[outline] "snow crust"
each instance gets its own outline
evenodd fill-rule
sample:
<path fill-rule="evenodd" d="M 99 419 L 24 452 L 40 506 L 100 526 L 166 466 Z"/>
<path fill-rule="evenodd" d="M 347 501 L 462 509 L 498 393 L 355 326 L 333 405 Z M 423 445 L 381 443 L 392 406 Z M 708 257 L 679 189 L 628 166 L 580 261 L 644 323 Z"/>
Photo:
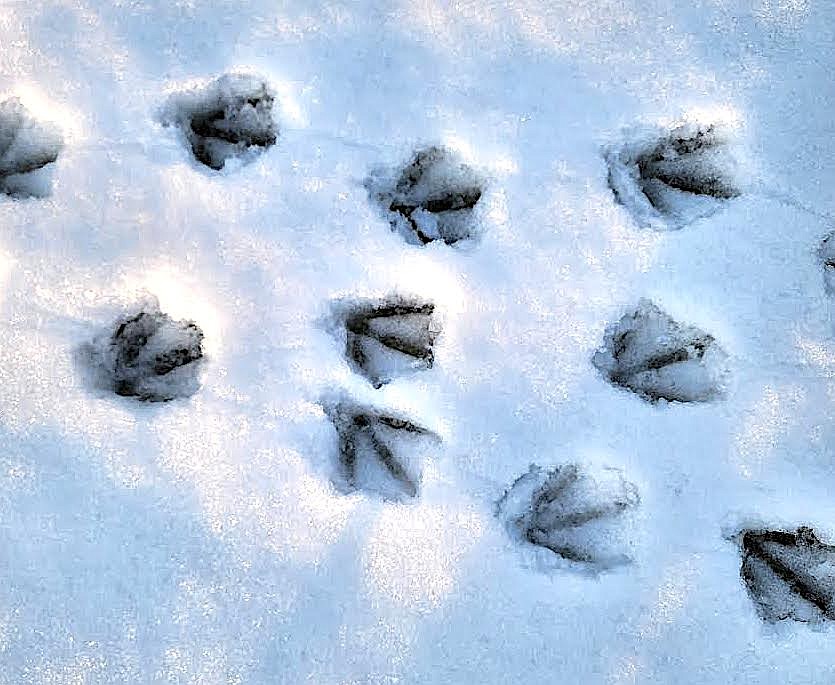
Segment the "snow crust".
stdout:
<path fill-rule="evenodd" d="M 829 682 L 832 674 L 832 621 L 765 621 L 742 576 L 741 531 L 813 531 L 822 544 L 835 545 L 833 304 L 820 245 L 833 230 L 835 5 L 797 0 L 416 2 L 124 2 L 4 2 L 0 16 L 0 103 L 15 99 L 63 142 L 42 197 L 0 197 L 0 684 L 220 683 L 363 683 L 801 684 Z M 584 574 L 553 555 L 540 565 L 496 513 L 497 502 L 533 462 L 547 471 L 565 462 L 618 469 L 641 496 L 629 533 L 629 562 Z M 591 361 L 605 347 L 606 332 L 645 297 L 677 323 L 712 335 L 728 358 L 723 397 L 704 402 L 650 401 L 613 384 Z M 728 155 L 715 159 L 739 192 L 691 213 L 698 199 L 677 195 L 688 221 L 646 227 L 612 192 L 607 151 L 661 139 L 684 122 L 721 125 Z M 166 402 L 143 402 L 92 386 L 76 351 L 130 314 L 148 296 L 173 321 L 194 321 L 203 333 L 199 390 Z M 365 184 L 376 168 L 399 174 L 419 149 L 447 148 L 484 183 L 471 217 L 476 238 L 411 244 L 397 230 Z M 382 301 L 398 292 L 432 303 L 439 326 L 431 367 L 386 374 L 388 382 L 377 388 L 346 359 L 346 341 L 325 324 L 336 301 Z M 271 92 L 276 141 L 210 168 L 197 160 L 184 130 L 161 117 L 172 97 L 199 92 L 226 74 L 249 74 Z M 339 434 L 325 406 L 334 396 L 375 415 L 407 420 L 439 437 L 392 437 L 391 450 L 417 482 L 414 496 L 390 497 L 339 482 Z M 424 233 L 438 225 L 418 211 Z"/>

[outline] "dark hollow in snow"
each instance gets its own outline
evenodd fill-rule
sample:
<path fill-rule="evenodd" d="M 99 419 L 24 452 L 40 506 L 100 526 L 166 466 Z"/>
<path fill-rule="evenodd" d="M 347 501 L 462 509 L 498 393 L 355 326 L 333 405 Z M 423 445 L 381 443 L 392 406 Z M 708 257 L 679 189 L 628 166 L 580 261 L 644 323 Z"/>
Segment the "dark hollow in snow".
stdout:
<path fill-rule="evenodd" d="M 628 209 L 640 225 L 661 230 L 680 228 L 695 219 L 709 215 L 718 209 L 718 201 L 739 196 L 740 190 L 733 177 L 735 163 L 729 151 L 728 141 L 714 125 L 702 127 L 681 125 L 648 141 L 628 143 L 619 148 L 606 151 L 605 155 L 608 166 L 608 182 L 617 201 Z"/>
<path fill-rule="evenodd" d="M 497 514 L 514 538 L 549 550 L 567 560 L 579 563 L 591 570 L 601 570 L 629 562 L 629 537 L 623 526 L 623 520 L 631 510 L 638 506 L 640 500 L 636 486 L 625 479 L 620 470 L 612 468 L 591 469 L 575 463 L 568 463 L 547 471 L 535 465 L 511 485 L 497 504 Z"/>
<path fill-rule="evenodd" d="M 16 97 L 0 102 L 0 192 L 19 197 L 44 196 L 49 193 L 49 183 L 47 178 L 40 172 L 48 165 L 56 161 L 63 146 L 62 136 L 56 128 L 44 122 L 37 121 Z"/>
<path fill-rule="evenodd" d="M 827 236 L 822 242 L 819 249 L 819 256 L 823 264 L 824 272 L 824 280 L 826 291 L 830 295 L 835 294 L 835 232 Z"/>
<path fill-rule="evenodd" d="M 740 574 L 750 596 L 756 605 L 759 614 L 764 621 L 775 622 L 787 619 L 806 622 L 818 622 L 835 618 L 835 547 L 821 542 L 810 527 L 799 527 L 795 533 L 779 531 L 748 530 L 741 532 L 740 541 L 743 556 Z"/>
<path fill-rule="evenodd" d="M 160 402 L 193 395 L 199 387 L 200 360 L 203 356 L 202 346 L 203 332 L 193 321 L 176 321 L 151 305 L 136 314 L 119 320 L 111 334 L 101 337 L 92 344 L 91 354 L 105 385 L 119 395 L 133 397 L 147 401 Z"/>
<path fill-rule="evenodd" d="M 351 363 L 378 388 L 399 374 L 410 371 L 431 368 L 434 362 L 433 346 L 440 330 L 433 316 L 434 304 L 403 300 L 390 300 L 353 308 L 348 313 L 345 320 L 347 336 L 346 354 Z"/>
<path fill-rule="evenodd" d="M 643 299 L 635 308 L 606 330 L 603 348 L 592 357 L 592 364 L 614 384 L 629 389 L 650 402 L 661 400 L 685 402 L 703 402 L 721 397 L 724 391 L 727 355 L 711 335 L 695 327 L 678 323 L 649 300 Z"/>
<path fill-rule="evenodd" d="M 360 408 L 343 403 L 327 411 L 338 433 L 339 482 L 347 491 L 362 490 L 376 493 L 385 499 L 398 501 L 417 497 L 420 477 L 420 465 L 402 455 L 407 451 L 405 441 L 411 437 L 434 436 L 432 432 L 402 417 Z"/>
<path fill-rule="evenodd" d="M 456 153 L 444 147 L 430 146 L 416 151 L 408 164 L 395 176 L 381 172 L 372 175 L 365 183 L 370 195 L 389 214 L 392 226 L 413 244 L 425 244 L 439 240 L 450 245 L 474 236 L 473 209 L 482 197 L 484 182 L 476 172 L 462 161 Z"/>
<path fill-rule="evenodd" d="M 264 81 L 252 75 L 240 74 L 224 74 L 205 87 L 176 94 L 170 100 L 163 118 L 164 123 L 178 125 L 184 133 L 196 159 L 214 170 L 221 170 L 230 158 L 239 158 L 243 161 L 250 161 L 254 155 L 275 144 L 278 132 L 273 116 L 274 95 Z"/>

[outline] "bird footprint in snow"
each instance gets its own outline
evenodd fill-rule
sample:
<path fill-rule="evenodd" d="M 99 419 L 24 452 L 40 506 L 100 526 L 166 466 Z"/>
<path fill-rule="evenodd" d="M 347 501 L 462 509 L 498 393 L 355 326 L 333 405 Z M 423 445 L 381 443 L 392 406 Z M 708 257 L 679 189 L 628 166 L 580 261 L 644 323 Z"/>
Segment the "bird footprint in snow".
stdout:
<path fill-rule="evenodd" d="M 822 543 L 810 527 L 799 527 L 795 533 L 769 530 L 745 530 L 739 536 L 743 558 L 740 573 L 750 596 L 755 603 L 759 614 L 765 620 L 771 622 L 787 619 L 806 622 L 816 622 L 835 619 L 835 546 Z"/>
<path fill-rule="evenodd" d="M 440 331 L 440 326 L 434 315 L 434 304 L 404 300 L 390 300 L 382 302 L 355 307 L 349 311 L 345 319 L 347 338 L 347 357 L 360 373 L 369 379 L 377 389 L 398 375 L 412 371 L 431 368 L 434 362 L 434 344 Z"/>
<path fill-rule="evenodd" d="M 417 497 L 421 475 L 421 463 L 422 459 L 420 445 L 415 443 L 416 438 L 436 437 L 433 432 L 402 417 L 393 414 L 364 409 L 343 402 L 327 410 L 337 432 L 338 438 L 339 483 L 348 491 L 361 490 L 372 492 L 390 500 L 400 500 Z"/>
<path fill-rule="evenodd" d="M 534 465 L 511 485 L 497 504 L 497 513 L 514 539 L 547 549 L 562 558 L 596 571 L 627 563 L 631 558 L 630 517 L 640 501 L 636 486 L 625 479 L 620 470 L 608 467 L 595 468 L 568 462 L 549 471 Z"/>

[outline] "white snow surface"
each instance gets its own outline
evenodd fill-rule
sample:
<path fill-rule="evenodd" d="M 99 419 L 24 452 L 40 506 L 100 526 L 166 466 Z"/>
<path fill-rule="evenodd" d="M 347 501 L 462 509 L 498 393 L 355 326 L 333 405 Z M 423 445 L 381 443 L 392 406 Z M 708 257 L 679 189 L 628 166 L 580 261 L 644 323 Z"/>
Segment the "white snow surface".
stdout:
<path fill-rule="evenodd" d="M 835 334 L 819 249 L 835 214 L 835 3 L 806 0 L 661 0 L 304 2 L 255 0 L 0 0 L 0 100 L 16 96 L 40 120 L 57 123 L 64 141 L 47 198 L 0 198 L 0 684 L 194 683 L 327 685 L 416 683 L 755 684 L 827 683 L 835 677 L 832 624 L 763 623 L 740 578 L 740 551 L 728 537 L 749 524 L 788 530 L 808 524 L 826 541 L 835 540 Z M 533 462 L 547 469 L 566 461 L 619 468 L 640 493 L 633 562 L 596 575 L 541 569 L 495 516 L 496 500 Z M 732 128 L 742 194 L 676 232 L 641 229 L 608 188 L 603 149 L 626 140 L 624 131 L 694 120 Z M 731 381 L 721 402 L 652 404 L 607 382 L 590 362 L 608 326 L 642 298 L 713 336 L 728 354 Z M 173 318 L 197 321 L 205 335 L 201 390 L 189 398 L 153 405 L 92 388 L 75 364 L 76 351 L 149 295 Z M 446 144 L 487 178 L 475 241 L 414 247 L 393 231 L 362 185 L 372 167 L 404 165 L 418 146 Z M 161 125 L 159 111 L 171 94 L 233 72 L 258 74 L 274 88 L 278 141 L 252 160 L 213 171 L 195 161 L 176 130 Z M 319 402 L 336 395 L 405 416 L 441 435 L 428 444 L 419 497 L 404 504 L 334 487 L 338 439 Z M 431 369 L 401 376 L 378 391 L 352 370 L 327 324 L 334 303 L 396 293 L 434 302 L 442 325 Z"/>

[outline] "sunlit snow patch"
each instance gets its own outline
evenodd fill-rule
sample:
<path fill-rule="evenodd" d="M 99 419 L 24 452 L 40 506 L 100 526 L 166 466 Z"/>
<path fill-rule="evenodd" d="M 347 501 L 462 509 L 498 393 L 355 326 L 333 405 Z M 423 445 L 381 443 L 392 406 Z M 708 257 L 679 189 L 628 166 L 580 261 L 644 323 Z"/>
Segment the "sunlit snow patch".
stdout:
<path fill-rule="evenodd" d="M 374 602 L 409 607 L 423 613 L 437 608 L 456 591 L 458 579 L 466 567 L 465 560 L 478 545 L 484 533 L 484 522 L 477 511 L 457 507 L 421 504 L 411 507 L 385 507 L 379 514 L 369 535 L 364 557 L 365 577 L 369 593 Z"/>

